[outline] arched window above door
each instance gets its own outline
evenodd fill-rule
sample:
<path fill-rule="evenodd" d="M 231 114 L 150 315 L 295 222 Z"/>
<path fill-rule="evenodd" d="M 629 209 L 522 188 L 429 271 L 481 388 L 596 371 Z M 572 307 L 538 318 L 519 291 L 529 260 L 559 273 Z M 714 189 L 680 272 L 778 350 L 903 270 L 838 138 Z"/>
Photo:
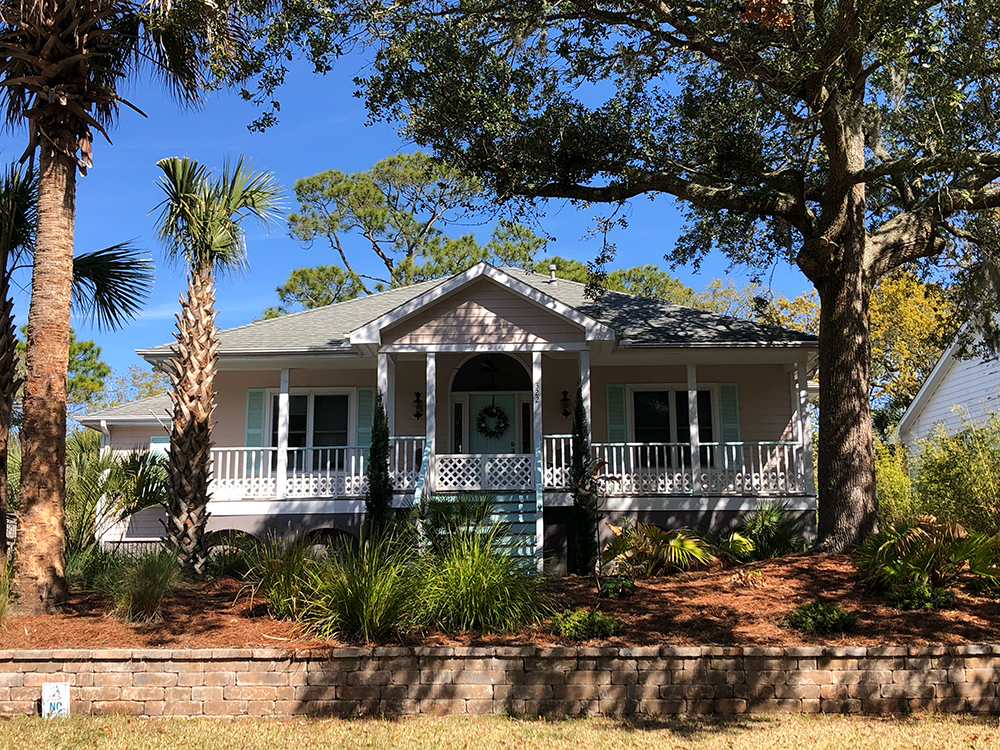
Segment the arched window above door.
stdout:
<path fill-rule="evenodd" d="M 530 391 L 532 387 L 530 376 L 522 363 L 513 357 L 500 353 L 485 353 L 474 356 L 463 364 L 456 373 L 452 386 L 452 392 L 483 392 L 502 391 L 507 392 Z"/>

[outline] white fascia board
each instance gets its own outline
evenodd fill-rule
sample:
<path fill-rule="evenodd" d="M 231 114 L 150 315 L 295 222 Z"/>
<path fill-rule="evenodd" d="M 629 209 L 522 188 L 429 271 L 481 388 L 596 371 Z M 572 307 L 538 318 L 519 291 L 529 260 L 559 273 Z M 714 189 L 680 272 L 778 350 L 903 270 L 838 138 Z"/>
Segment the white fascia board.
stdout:
<path fill-rule="evenodd" d="M 380 335 L 383 329 L 401 321 L 428 305 L 452 293 L 479 278 L 486 277 L 528 299 L 541 307 L 557 314 L 584 328 L 586 340 L 614 340 L 615 334 L 612 329 L 533 287 L 506 274 L 487 263 L 482 262 L 457 275 L 350 333 L 349 339 L 352 346 L 377 345 L 381 344 Z"/>
<path fill-rule="evenodd" d="M 958 337 L 943 353 L 905 412 L 897 425 L 897 432 L 901 436 L 908 431 L 949 370 L 959 345 Z"/>

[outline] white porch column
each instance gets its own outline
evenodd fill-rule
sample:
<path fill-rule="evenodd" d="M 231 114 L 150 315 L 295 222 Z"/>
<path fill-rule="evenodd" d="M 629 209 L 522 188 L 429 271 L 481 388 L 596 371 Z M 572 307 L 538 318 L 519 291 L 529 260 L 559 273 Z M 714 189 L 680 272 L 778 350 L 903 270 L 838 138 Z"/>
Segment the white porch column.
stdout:
<path fill-rule="evenodd" d="M 387 353 L 379 352 L 377 356 L 378 370 L 378 387 L 383 396 L 390 436 L 395 436 L 395 416 L 396 410 L 395 387 L 395 359 Z"/>
<path fill-rule="evenodd" d="M 536 568 L 539 573 L 543 573 L 544 525 L 544 494 L 542 480 L 542 353 L 538 351 L 532 351 L 532 394 L 533 416 L 533 431 L 535 462 L 534 480 L 536 495 L 536 538 L 535 545 Z"/>
<path fill-rule="evenodd" d="M 426 352 L 425 416 L 425 437 L 427 445 L 430 446 L 428 455 L 430 462 L 425 475 L 426 479 L 425 491 L 433 491 L 434 481 L 434 465 L 436 450 L 435 440 L 436 432 L 436 356 L 434 352 Z"/>
<path fill-rule="evenodd" d="M 592 442 L 593 427 L 591 411 L 591 394 L 590 371 L 590 351 L 586 350 L 581 350 L 579 359 L 580 371 L 581 395 L 587 422 L 587 433 L 588 445 Z"/>
<path fill-rule="evenodd" d="M 289 424 L 289 369 L 281 369 L 280 386 L 278 401 L 277 430 L 276 487 L 276 499 L 284 499 L 286 495 L 287 465 L 288 432 Z"/>
<path fill-rule="evenodd" d="M 696 366 L 688 363 L 687 368 L 688 411 L 691 457 L 692 485 L 692 490 L 695 495 L 700 495 L 702 489 L 700 451 L 700 429 L 698 415 L 698 397 L 696 373 Z"/>
<path fill-rule="evenodd" d="M 797 363 L 796 375 L 798 394 L 797 415 L 799 424 L 800 442 L 802 449 L 802 459 L 807 493 L 813 496 L 816 494 L 814 473 L 812 435 L 809 413 L 808 388 L 808 375 L 805 361 Z"/>

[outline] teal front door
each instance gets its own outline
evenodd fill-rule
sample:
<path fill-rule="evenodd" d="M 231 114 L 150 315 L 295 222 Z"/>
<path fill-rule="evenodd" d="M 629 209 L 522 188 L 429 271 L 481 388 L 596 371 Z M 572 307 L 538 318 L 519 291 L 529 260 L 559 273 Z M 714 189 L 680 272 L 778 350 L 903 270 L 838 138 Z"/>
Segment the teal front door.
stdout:
<path fill-rule="evenodd" d="M 490 394 L 469 394 L 469 413 L 470 417 L 469 430 L 470 454 L 511 454 L 517 452 L 516 443 L 516 400 L 513 394 L 496 395 Z M 492 403 L 501 408 L 506 415 L 509 425 L 502 435 L 496 438 L 481 434 L 477 428 L 480 412 Z M 496 420 L 487 417 L 486 421 L 488 429 L 494 429 L 496 425 Z"/>

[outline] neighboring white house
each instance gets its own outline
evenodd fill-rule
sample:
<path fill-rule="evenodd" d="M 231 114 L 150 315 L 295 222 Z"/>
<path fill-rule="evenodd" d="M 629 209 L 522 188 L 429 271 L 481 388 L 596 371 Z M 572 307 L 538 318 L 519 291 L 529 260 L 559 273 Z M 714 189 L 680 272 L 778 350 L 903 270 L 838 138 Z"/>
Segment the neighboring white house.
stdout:
<path fill-rule="evenodd" d="M 429 494 L 489 493 L 528 539 L 536 559 L 565 560 L 570 497 L 571 401 L 580 383 L 606 493 L 605 513 L 614 518 L 625 514 L 659 524 L 719 530 L 764 498 L 783 498 L 811 524 L 815 504 L 806 376 L 816 367 L 816 337 L 613 291 L 597 303 L 586 299 L 583 284 L 481 263 L 460 274 L 220 332 L 210 529 L 263 534 L 357 533 L 362 522 L 375 388 L 386 394 L 397 505 L 406 506 Z M 160 396 L 85 416 L 79 421 L 103 433 L 105 445 L 122 450 L 166 441 L 170 401 Z M 156 511 L 148 511 L 117 532 L 120 540 L 151 538 L 161 533 Z M 154 366 L 170 358 L 169 344 L 138 352 Z"/>
<path fill-rule="evenodd" d="M 996 359 L 984 359 L 978 356 L 964 359 L 958 357 L 960 347 L 956 340 L 942 355 L 899 422 L 898 430 L 901 441 L 912 450 L 939 425 L 949 432 L 957 431 L 964 421 L 981 422 L 1000 406 L 1000 362 Z"/>

